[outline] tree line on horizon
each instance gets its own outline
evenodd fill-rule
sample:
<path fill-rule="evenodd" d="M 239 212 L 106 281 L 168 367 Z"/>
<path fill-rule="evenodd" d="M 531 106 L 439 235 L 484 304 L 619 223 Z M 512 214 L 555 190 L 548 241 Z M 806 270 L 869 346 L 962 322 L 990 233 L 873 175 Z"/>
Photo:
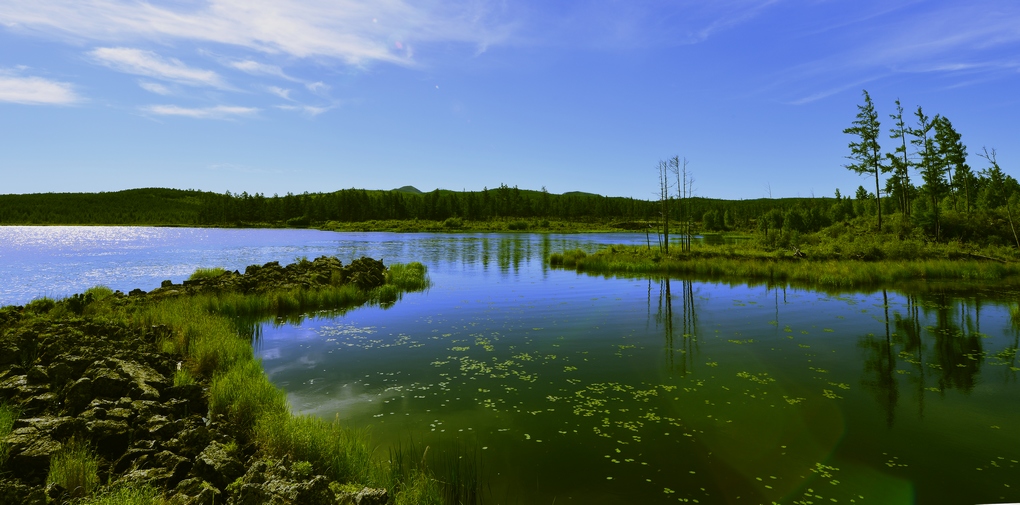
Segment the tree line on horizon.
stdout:
<path fill-rule="evenodd" d="M 53 193 L 0 196 L 0 224 L 147 225 L 251 226 L 270 225 L 313 226 L 330 221 L 359 222 L 374 220 L 422 220 L 443 221 L 452 217 L 478 221 L 546 219 L 601 223 L 614 223 L 637 229 L 660 221 L 662 208 L 658 201 L 580 193 L 553 194 L 543 190 L 527 190 L 502 184 L 496 188 L 479 191 L 436 190 L 424 193 L 354 189 L 345 189 L 327 193 L 309 193 L 266 196 L 261 193 L 216 193 L 192 190 L 149 188 L 99 193 Z M 827 214 L 833 198 L 805 198 L 730 200 L 690 197 L 684 209 L 668 209 L 674 220 L 693 215 L 692 221 L 701 221 L 707 214 L 709 228 L 714 231 L 752 228 L 758 217 L 774 209 L 796 208 L 816 215 Z"/>

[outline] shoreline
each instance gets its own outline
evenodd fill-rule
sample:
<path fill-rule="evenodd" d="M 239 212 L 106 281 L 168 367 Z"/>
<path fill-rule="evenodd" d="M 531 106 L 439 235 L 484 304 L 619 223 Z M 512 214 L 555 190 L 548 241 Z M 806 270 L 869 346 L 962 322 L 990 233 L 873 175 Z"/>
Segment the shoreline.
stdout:
<path fill-rule="evenodd" d="M 337 423 L 290 414 L 284 393 L 270 383 L 242 328 L 267 318 L 316 310 L 348 310 L 365 304 L 394 304 L 403 293 L 424 289 L 430 283 L 421 264 L 385 266 L 367 257 L 344 266 L 333 256 L 281 266 L 277 262 L 249 266 L 244 273 L 202 269 L 179 285 L 166 280 L 160 288 L 147 292 L 137 289 L 128 294 L 97 287 L 61 300 L 38 299 L 23 306 L 0 307 L 0 430 L 0 503 L 84 503 L 119 502 L 129 496 L 149 497 L 134 503 L 250 503 L 281 499 L 289 503 L 386 503 L 389 498 L 382 479 L 373 470 L 367 438 Z M 317 446 L 301 442 L 309 437 L 326 442 Z"/>

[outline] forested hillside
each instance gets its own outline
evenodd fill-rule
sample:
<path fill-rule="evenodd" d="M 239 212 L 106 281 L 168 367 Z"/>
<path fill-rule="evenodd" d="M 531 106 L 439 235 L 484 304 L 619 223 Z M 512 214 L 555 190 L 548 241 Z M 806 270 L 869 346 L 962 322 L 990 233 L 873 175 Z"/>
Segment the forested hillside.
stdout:
<path fill-rule="evenodd" d="M 270 225 L 308 226 L 332 221 L 357 222 L 373 220 L 428 220 L 441 221 L 451 218 L 479 221 L 498 219 L 555 219 L 567 221 L 616 223 L 624 227 L 645 227 L 645 223 L 659 221 L 661 208 L 659 202 L 575 192 L 560 195 L 502 185 L 497 188 L 471 192 L 440 190 L 420 194 L 404 189 L 389 191 L 346 189 L 333 192 L 277 195 L 217 193 L 168 189 L 141 189 L 107 193 L 56 193 L 21 195 L 0 195 L 0 224 L 119 224 L 241 226 Z M 809 215 L 827 215 L 834 200 L 830 198 L 766 199 L 731 201 L 694 197 L 688 203 L 697 214 L 719 215 L 720 226 L 743 228 L 753 225 L 756 217 L 774 209 L 800 208 Z"/>

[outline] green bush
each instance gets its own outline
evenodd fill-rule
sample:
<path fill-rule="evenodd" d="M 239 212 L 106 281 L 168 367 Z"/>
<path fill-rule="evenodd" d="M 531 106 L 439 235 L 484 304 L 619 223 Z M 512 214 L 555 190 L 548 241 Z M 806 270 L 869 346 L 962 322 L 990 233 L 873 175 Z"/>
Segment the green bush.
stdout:
<path fill-rule="evenodd" d="M 442 225 L 444 228 L 453 229 L 458 229 L 463 228 L 464 224 L 462 219 L 458 217 L 452 217 L 445 220 Z"/>

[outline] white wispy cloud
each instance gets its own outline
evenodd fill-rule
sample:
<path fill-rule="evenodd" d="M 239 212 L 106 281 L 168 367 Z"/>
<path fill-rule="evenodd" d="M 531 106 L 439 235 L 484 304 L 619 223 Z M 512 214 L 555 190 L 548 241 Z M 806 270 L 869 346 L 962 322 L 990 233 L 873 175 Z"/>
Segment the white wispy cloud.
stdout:
<path fill-rule="evenodd" d="M 325 95 L 331 88 L 326 84 L 322 82 L 314 82 L 306 84 L 306 88 L 313 93 L 321 95 Z"/>
<path fill-rule="evenodd" d="M 411 64 L 409 56 L 413 44 L 433 42 L 462 42 L 483 45 L 506 38 L 507 32 L 492 13 L 499 11 L 499 0 L 453 0 L 422 3 L 400 0 L 201 0 L 171 3 L 130 0 L 6 0 L 0 3 L 0 22 L 23 30 L 85 40 L 106 42 L 183 40 L 224 44 L 269 54 L 281 54 L 299 58 L 320 57 L 335 58 L 355 65 L 376 61 Z M 264 67 L 252 65 L 252 69 L 266 71 Z"/>
<path fill-rule="evenodd" d="M 286 74 L 281 67 L 254 61 L 255 60 L 230 61 L 227 65 L 233 68 L 252 75 L 258 75 L 278 77 L 289 81 L 299 82 L 299 80 Z"/>
<path fill-rule="evenodd" d="M 56 81 L 34 76 L 21 76 L 12 72 L 0 69 L 0 102 L 7 102 L 32 105 L 70 105 L 82 101 L 81 97 L 76 93 L 72 84 L 64 82 Z"/>
<path fill-rule="evenodd" d="M 167 95 L 171 95 L 173 92 L 168 87 L 161 84 L 147 81 L 139 81 L 138 83 L 140 87 L 147 91 L 157 94 L 166 96 Z"/>
<path fill-rule="evenodd" d="M 872 80 L 907 74 L 932 74 L 959 80 L 950 87 L 957 87 L 1013 75 L 1020 66 L 1016 51 L 1020 49 L 1020 4 L 974 0 L 969 2 L 949 3 L 940 5 L 912 4 L 894 11 L 883 11 L 879 16 L 864 16 L 860 22 L 841 27 L 847 34 L 845 46 L 824 57 L 783 69 L 767 90 L 788 89 L 807 97 L 787 101 L 792 104 L 804 104 L 854 88 Z"/>
<path fill-rule="evenodd" d="M 314 117 L 334 108 L 334 106 L 320 107 L 322 106 L 296 105 L 279 105 L 275 108 L 283 110 L 300 112 L 307 116 Z"/>
<path fill-rule="evenodd" d="M 293 100 L 290 96 L 291 90 L 282 88 L 275 86 L 268 86 L 267 91 L 281 98 L 288 100 Z"/>
<path fill-rule="evenodd" d="M 252 116 L 258 113 L 260 109 L 247 107 L 233 106 L 218 106 L 202 108 L 188 108 L 175 105 L 153 105 L 142 108 L 144 112 L 156 115 L 167 116 L 177 116 L 194 118 L 199 119 L 229 119 L 240 117 Z"/>
<path fill-rule="evenodd" d="M 192 86 L 206 86 L 224 89 L 229 88 L 225 81 L 215 71 L 194 68 L 188 66 L 176 58 L 165 58 L 153 52 L 139 49 L 122 47 L 103 47 L 92 50 L 88 54 L 95 60 L 109 67 L 122 72 L 171 81 Z"/>

